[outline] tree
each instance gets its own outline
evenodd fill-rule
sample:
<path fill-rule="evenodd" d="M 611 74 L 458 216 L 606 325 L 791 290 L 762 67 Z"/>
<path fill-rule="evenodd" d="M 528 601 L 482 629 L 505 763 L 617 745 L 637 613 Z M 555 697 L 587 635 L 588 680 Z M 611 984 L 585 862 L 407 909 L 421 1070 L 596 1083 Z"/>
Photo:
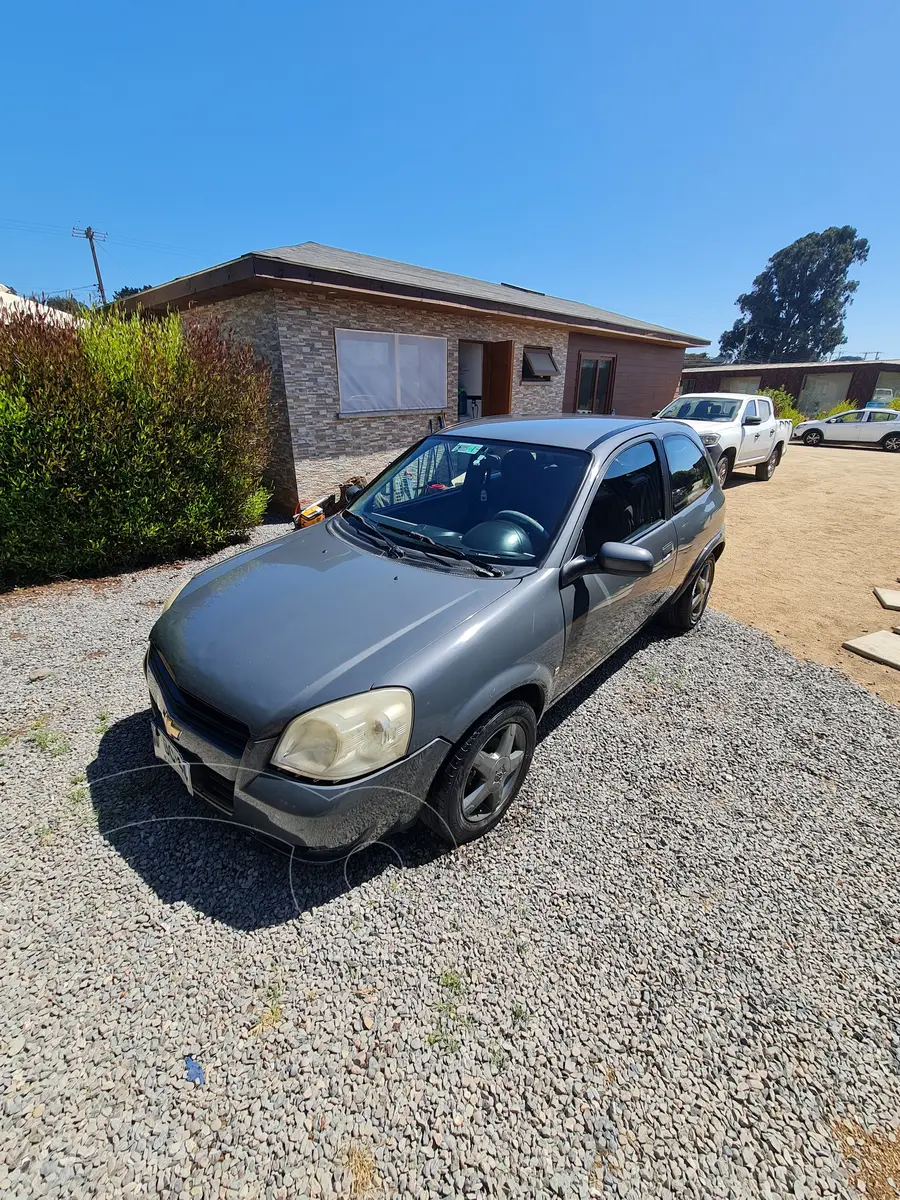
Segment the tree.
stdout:
<path fill-rule="evenodd" d="M 125 286 L 117 290 L 112 297 L 112 302 L 120 301 L 149 289 L 153 285 L 145 285 L 139 288 L 135 287 Z"/>
<path fill-rule="evenodd" d="M 846 342 L 843 330 L 846 311 L 859 284 L 847 278 L 852 264 L 865 262 L 870 247 L 866 239 L 857 237 L 855 227 L 843 226 L 810 233 L 777 252 L 770 258 L 764 271 L 753 280 L 753 291 L 739 296 L 736 303 L 743 314 L 720 338 L 720 351 L 731 362 L 793 362 L 818 360 Z"/>
<path fill-rule="evenodd" d="M 76 316 L 87 312 L 87 306 L 75 299 L 72 295 L 66 296 L 32 297 L 36 301 L 50 307 L 69 313 Z"/>

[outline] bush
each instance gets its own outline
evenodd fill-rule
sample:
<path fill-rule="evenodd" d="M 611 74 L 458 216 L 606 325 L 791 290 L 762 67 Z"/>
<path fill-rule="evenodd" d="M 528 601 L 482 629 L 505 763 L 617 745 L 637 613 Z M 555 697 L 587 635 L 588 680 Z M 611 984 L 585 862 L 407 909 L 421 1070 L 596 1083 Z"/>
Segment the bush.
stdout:
<path fill-rule="evenodd" d="M 222 338 L 216 325 L 185 327 L 177 313 L 155 321 L 126 317 L 115 310 L 91 313 L 75 324 L 56 323 L 45 316 L 18 315 L 0 326 L 0 576 L 5 584 L 109 571 L 216 549 L 261 520 L 268 496 L 260 485 L 266 458 L 268 374 L 249 349 Z"/>
<path fill-rule="evenodd" d="M 776 415 L 780 419 L 790 419 L 793 427 L 807 418 L 797 409 L 795 397 L 784 389 L 776 388 L 774 389 L 761 389 L 759 394 L 767 396 L 772 399 Z"/>

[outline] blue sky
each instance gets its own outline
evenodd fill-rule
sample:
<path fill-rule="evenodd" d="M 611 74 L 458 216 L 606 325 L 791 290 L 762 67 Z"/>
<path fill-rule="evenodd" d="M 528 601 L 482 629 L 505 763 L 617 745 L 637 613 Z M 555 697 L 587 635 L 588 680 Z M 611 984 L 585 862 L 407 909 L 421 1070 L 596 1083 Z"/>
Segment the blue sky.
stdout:
<path fill-rule="evenodd" d="M 900 80 L 879 51 L 900 39 L 900 6 L 889 0 L 754 0 L 754 4 L 588 0 L 413 3 L 164 0 L 143 4 L 42 1 L 6 6 L 0 64 L 5 99 L 0 159 L 0 280 L 24 293 L 89 288 L 94 279 L 88 246 L 70 236 L 71 226 L 91 224 L 110 235 L 100 254 L 107 288 L 158 282 L 255 250 L 311 240 L 493 280 L 514 282 L 716 339 L 738 315 L 733 303 L 775 250 L 809 231 L 849 222 L 872 244 L 847 324 L 848 352 L 900 353 L 900 155 Z"/>

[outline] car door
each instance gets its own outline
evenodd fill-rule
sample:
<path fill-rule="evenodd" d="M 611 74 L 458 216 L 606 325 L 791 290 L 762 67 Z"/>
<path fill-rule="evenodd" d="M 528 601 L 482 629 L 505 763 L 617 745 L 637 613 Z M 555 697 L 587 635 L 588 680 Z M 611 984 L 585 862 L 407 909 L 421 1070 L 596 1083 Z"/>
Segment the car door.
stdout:
<path fill-rule="evenodd" d="M 747 403 L 741 418 L 741 441 L 736 453 L 735 465 L 750 464 L 760 460 L 762 453 L 760 447 L 760 427 L 756 425 L 747 425 L 747 419 L 759 417 L 756 401 L 752 398 Z"/>
<path fill-rule="evenodd" d="M 826 441 L 847 443 L 860 441 L 860 432 L 865 415 L 864 411 L 854 410 L 842 413 L 823 422 L 822 429 Z"/>
<path fill-rule="evenodd" d="M 566 629 L 566 646 L 557 687 L 563 692 L 610 655 L 654 614 L 670 595 L 675 556 L 675 538 L 668 507 L 659 443 L 654 437 L 645 437 L 619 449 L 605 466 L 592 495 L 580 529 L 570 546 L 571 554 L 595 555 L 606 541 L 623 542 L 649 550 L 655 565 L 651 575 L 629 576 L 606 573 L 588 574 L 561 589 Z"/>
<path fill-rule="evenodd" d="M 760 460 L 765 461 L 770 457 L 774 449 L 777 425 L 771 400 L 763 397 L 756 397 L 757 412 L 763 423 L 758 427 L 759 437 L 757 443 Z"/>
<path fill-rule="evenodd" d="M 859 441 L 869 444 L 879 443 L 884 435 L 891 432 L 900 433 L 900 412 L 873 409 L 866 412 L 864 421 L 859 428 Z"/>
<path fill-rule="evenodd" d="M 672 582 L 673 590 L 677 589 L 685 580 L 709 543 L 717 512 L 724 502 L 721 490 L 713 486 L 714 479 L 706 453 L 688 436 L 670 433 L 663 438 L 664 454 L 670 478 L 672 519 L 677 548 L 677 557 Z"/>

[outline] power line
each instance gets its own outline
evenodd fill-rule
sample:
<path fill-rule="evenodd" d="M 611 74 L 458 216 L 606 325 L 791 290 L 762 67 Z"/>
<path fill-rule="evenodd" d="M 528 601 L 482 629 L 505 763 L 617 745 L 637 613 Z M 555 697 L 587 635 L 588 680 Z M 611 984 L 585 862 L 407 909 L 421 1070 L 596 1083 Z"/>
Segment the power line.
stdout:
<path fill-rule="evenodd" d="M 0 226 L 19 232 L 28 232 L 40 235 L 47 235 L 70 236 L 70 228 L 41 223 L 24 221 L 16 219 L 0 217 Z M 143 239 L 125 237 L 113 234 L 111 240 L 116 244 L 133 246 L 137 248 L 153 250 L 159 252 L 180 255 L 187 254 L 198 255 L 200 251 L 182 246 L 174 246 Z"/>

